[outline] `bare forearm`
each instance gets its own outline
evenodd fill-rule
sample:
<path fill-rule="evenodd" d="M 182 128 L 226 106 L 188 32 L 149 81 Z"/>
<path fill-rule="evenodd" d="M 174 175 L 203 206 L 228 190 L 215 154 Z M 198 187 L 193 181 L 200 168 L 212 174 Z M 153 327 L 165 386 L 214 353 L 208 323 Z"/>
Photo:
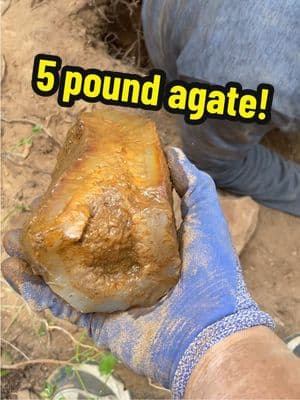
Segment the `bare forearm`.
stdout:
<path fill-rule="evenodd" d="M 210 349 L 202 359 L 194 370 L 188 383 L 185 394 L 185 399 L 262 399 L 300 399 L 300 360 L 289 351 L 285 345 L 272 331 L 265 327 L 255 327 L 232 335 Z"/>

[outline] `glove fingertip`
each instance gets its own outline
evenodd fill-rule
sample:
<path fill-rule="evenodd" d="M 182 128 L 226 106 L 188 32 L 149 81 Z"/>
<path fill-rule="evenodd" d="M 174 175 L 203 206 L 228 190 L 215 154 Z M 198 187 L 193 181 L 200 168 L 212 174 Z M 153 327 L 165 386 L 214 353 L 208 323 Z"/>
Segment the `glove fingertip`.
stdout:
<path fill-rule="evenodd" d="M 186 160 L 187 160 L 183 152 L 178 148 L 167 146 L 165 152 L 167 157 L 170 174 L 171 179 L 176 190 L 180 197 L 183 197 L 189 186 L 188 175 L 187 177 L 188 172 L 188 168 L 184 165 Z"/>
<path fill-rule="evenodd" d="M 180 165 L 182 166 L 186 159 L 186 157 L 182 150 L 179 148 L 171 146 L 166 146 L 165 148 L 165 152 L 168 162 L 171 172 L 171 173 Z"/>
<path fill-rule="evenodd" d="M 26 275 L 32 276 L 32 272 L 30 268 L 27 263 L 23 260 L 17 257 L 11 257 L 4 260 L 1 264 L 1 268 L 2 274 L 7 283 L 19 294 L 21 294 L 21 287 L 24 281 Z"/>
<path fill-rule="evenodd" d="M 175 175 L 179 172 L 182 176 L 183 172 L 189 182 L 189 186 L 197 182 L 197 184 L 202 183 L 215 187 L 214 181 L 210 175 L 204 171 L 197 168 L 187 157 L 182 150 L 176 147 L 168 146 L 165 149 L 171 171 L 171 175 Z"/>
<path fill-rule="evenodd" d="M 15 230 L 11 230 L 7 232 L 4 236 L 3 241 L 3 245 L 5 250 L 9 256 L 14 257 L 23 257 L 23 250 L 20 241 L 20 239 L 22 231 L 21 229 L 17 229 Z"/>
<path fill-rule="evenodd" d="M 179 156 L 183 156 L 184 158 L 184 154 L 182 150 L 178 147 L 173 146 L 169 145 L 168 145 L 164 147 L 164 149 L 167 154 L 168 157 L 168 155 L 172 156 L 174 154 L 179 157 Z"/>

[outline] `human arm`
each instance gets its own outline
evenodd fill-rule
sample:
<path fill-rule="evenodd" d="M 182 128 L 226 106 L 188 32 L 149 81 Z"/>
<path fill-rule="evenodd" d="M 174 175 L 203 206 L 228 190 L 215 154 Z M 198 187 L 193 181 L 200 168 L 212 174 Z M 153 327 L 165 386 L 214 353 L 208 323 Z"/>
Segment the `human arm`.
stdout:
<path fill-rule="evenodd" d="M 185 393 L 186 399 L 259 399 L 300 399 L 300 361 L 270 329 L 260 326 L 241 331 L 230 336 L 212 347 L 203 357 L 194 369 L 188 382 Z"/>
<path fill-rule="evenodd" d="M 179 232 L 182 267 L 181 280 L 155 307 L 112 314 L 83 314 L 73 309 L 50 290 L 40 277 L 32 275 L 30 268 L 23 259 L 22 250 L 19 246 L 16 231 L 7 235 L 5 241 L 7 252 L 13 257 L 4 262 L 2 269 L 4 277 L 31 306 L 38 311 L 49 308 L 55 316 L 68 319 L 80 326 L 85 327 L 97 345 L 108 348 L 127 365 L 138 373 L 150 377 L 173 391 L 174 397 L 182 397 L 190 377 L 194 369 L 209 350 L 231 335 L 255 326 L 273 327 L 272 319 L 258 307 L 249 294 L 243 280 L 238 259 L 232 246 L 227 225 L 219 205 L 215 187 L 210 177 L 195 168 L 179 149 L 170 149 L 167 154 L 172 177 L 175 187 L 182 199 L 183 223 Z"/>

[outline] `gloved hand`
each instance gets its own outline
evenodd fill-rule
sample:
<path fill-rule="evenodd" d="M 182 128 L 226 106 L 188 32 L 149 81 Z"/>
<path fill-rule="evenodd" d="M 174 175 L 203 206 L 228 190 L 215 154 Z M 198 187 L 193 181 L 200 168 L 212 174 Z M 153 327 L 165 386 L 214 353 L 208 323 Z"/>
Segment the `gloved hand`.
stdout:
<path fill-rule="evenodd" d="M 138 373 L 152 378 L 173 391 L 174 397 L 182 397 L 188 380 L 195 365 L 209 348 L 226 337 L 238 331 L 259 325 L 273 326 L 273 321 L 268 315 L 260 310 L 247 291 L 241 273 L 238 258 L 233 248 L 227 225 L 221 210 L 213 181 L 208 175 L 196 169 L 179 149 L 169 148 L 167 153 L 172 179 L 177 191 L 182 198 L 182 206 L 183 222 L 179 232 L 182 262 L 181 278 L 177 285 L 154 307 L 105 315 L 97 313 L 84 314 L 77 312 L 51 291 L 41 278 L 33 276 L 28 265 L 19 258 L 14 257 L 5 261 L 2 268 L 3 274 L 10 285 L 36 310 L 50 309 L 55 316 L 68 319 L 88 329 L 89 333 L 97 345 L 107 347 L 122 361 Z M 22 257 L 22 252 L 18 243 L 18 232 L 14 231 L 6 236 L 5 245 L 7 252 L 12 256 Z"/>

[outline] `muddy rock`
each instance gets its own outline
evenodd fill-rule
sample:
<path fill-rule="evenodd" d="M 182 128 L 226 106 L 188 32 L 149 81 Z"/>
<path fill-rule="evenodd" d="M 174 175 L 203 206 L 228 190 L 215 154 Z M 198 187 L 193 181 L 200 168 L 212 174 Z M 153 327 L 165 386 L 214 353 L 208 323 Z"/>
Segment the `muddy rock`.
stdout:
<path fill-rule="evenodd" d="M 51 184 L 31 218 L 25 225 L 21 240 L 25 254 L 34 271 L 44 279 L 56 293 L 81 312 L 111 312 L 125 310 L 134 306 L 152 306 L 174 286 L 179 278 L 180 260 L 171 201 L 171 185 L 168 169 L 154 122 L 148 119 L 113 110 L 104 112 L 83 113 L 74 127 L 69 131 L 64 145 L 58 157 Z"/>
<path fill-rule="evenodd" d="M 219 193 L 219 200 L 229 227 L 230 232 L 232 237 L 233 243 L 238 254 L 240 254 L 252 236 L 255 230 L 257 224 L 259 207 L 257 203 L 249 197 L 237 197 L 227 194 Z M 180 199 L 174 190 L 173 193 L 173 197 L 174 211 L 177 229 L 178 229 L 182 221 L 180 207 Z"/>
<path fill-rule="evenodd" d="M 258 219 L 259 205 L 253 200 L 249 197 L 235 197 L 235 196 L 220 194 L 219 192 L 219 199 L 226 219 L 228 223 L 230 232 L 232 237 L 233 243 L 238 254 L 240 254 L 252 236 L 255 230 L 257 223 Z"/>

